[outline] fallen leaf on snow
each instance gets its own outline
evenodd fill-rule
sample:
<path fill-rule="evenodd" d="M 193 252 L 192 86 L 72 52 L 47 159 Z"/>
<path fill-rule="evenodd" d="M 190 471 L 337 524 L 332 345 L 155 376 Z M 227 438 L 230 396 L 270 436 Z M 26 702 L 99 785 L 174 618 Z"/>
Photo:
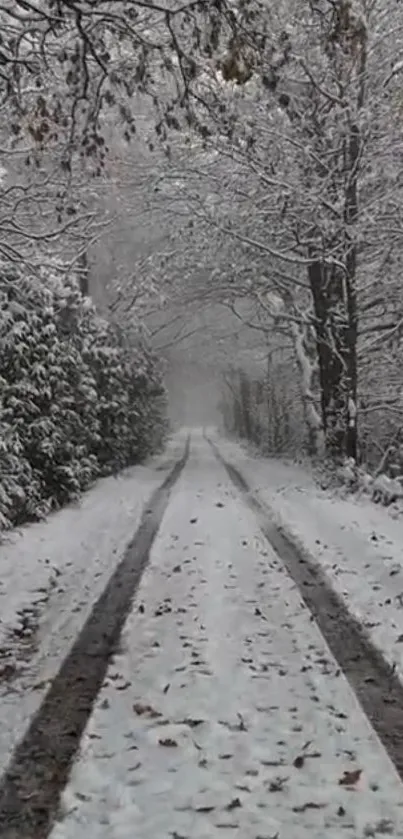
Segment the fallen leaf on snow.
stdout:
<path fill-rule="evenodd" d="M 130 687 L 131 687 L 131 682 L 127 681 L 122 685 L 116 686 L 116 690 L 119 691 L 123 691 Z"/>
<path fill-rule="evenodd" d="M 177 741 L 171 738 L 164 738 L 166 739 L 161 739 L 158 741 L 161 746 L 170 748 L 173 747 L 177 747 L 178 745 Z"/>
<path fill-rule="evenodd" d="M 231 731 L 241 731 L 246 732 L 247 730 L 245 723 L 241 714 L 238 712 L 237 714 L 239 721 L 237 724 L 229 722 L 225 720 L 218 720 L 219 724 L 225 727 Z"/>
<path fill-rule="evenodd" d="M 42 681 L 37 683 L 33 686 L 32 690 L 36 691 L 43 690 L 48 684 L 48 680 L 44 680 Z M 17 666 L 13 666 L 13 672 L 15 672 Z M 3 674 L 3 670 L 0 675 L 2 678 Z"/>
<path fill-rule="evenodd" d="M 238 711 L 237 714 L 237 715 L 239 719 L 239 725 L 238 727 L 240 731 L 242 731 L 246 732 L 247 730 L 244 720 L 242 716 Z"/>
<path fill-rule="evenodd" d="M 385 835 L 390 835 L 394 833 L 394 826 L 392 822 L 388 819 L 381 819 L 377 824 L 371 825 L 367 825 L 364 829 L 364 837 L 375 837 L 380 834 Z"/>
<path fill-rule="evenodd" d="M 137 715 L 142 716 L 146 716 L 153 719 L 159 718 L 163 715 L 157 711 L 149 705 L 144 705 L 140 703 L 136 703 L 133 705 L 133 709 Z"/>
<path fill-rule="evenodd" d="M 282 766 L 284 766 L 284 760 L 280 759 L 281 760 L 267 760 L 263 759 L 260 761 L 263 766 L 276 768 Z"/>
<path fill-rule="evenodd" d="M 219 829 L 223 828 L 224 829 L 228 829 L 235 830 L 239 828 L 239 823 L 233 820 L 229 820 L 228 817 L 224 818 L 221 816 L 218 821 L 215 822 L 215 827 Z"/>
<path fill-rule="evenodd" d="M 75 797 L 79 800 L 83 802 L 87 802 L 91 800 L 91 797 L 82 793 L 77 791 L 76 793 L 75 791 Z"/>
<path fill-rule="evenodd" d="M 345 770 L 343 776 L 339 780 L 339 785 L 346 786 L 354 786 L 359 780 L 362 773 L 361 768 L 356 770 L 350 771 Z"/>
<path fill-rule="evenodd" d="M 272 792 L 276 792 L 283 791 L 284 787 L 288 780 L 288 777 L 277 777 L 270 782 L 269 787 L 269 791 Z"/>
<path fill-rule="evenodd" d="M 242 804 L 239 798 L 240 797 L 236 797 L 227 805 L 226 810 L 231 811 L 237 808 L 242 807 Z"/>
<path fill-rule="evenodd" d="M 186 718 L 182 721 L 182 724 L 186 725 L 192 728 L 195 728 L 199 726 L 204 723 L 204 719 Z"/>
<path fill-rule="evenodd" d="M 324 809 L 327 805 L 323 803 L 310 802 L 306 802 L 305 804 L 297 806 L 292 807 L 293 812 L 300 813 L 302 813 L 306 811 L 306 810 L 313 809 L 315 810 Z"/>

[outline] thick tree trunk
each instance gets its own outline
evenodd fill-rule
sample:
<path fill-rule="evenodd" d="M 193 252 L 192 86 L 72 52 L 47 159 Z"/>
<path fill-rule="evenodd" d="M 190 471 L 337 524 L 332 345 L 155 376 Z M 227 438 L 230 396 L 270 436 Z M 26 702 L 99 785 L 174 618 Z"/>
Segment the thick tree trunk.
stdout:
<path fill-rule="evenodd" d="M 347 263 L 347 270 L 343 271 L 339 266 L 329 265 L 318 259 L 313 260 L 308 269 L 310 286 L 313 295 L 321 393 L 321 406 L 323 426 L 325 434 L 326 451 L 332 458 L 341 459 L 347 456 L 356 459 L 357 451 L 357 425 L 356 410 L 357 388 L 357 307 L 355 289 L 355 253 L 349 253 Z"/>
<path fill-rule="evenodd" d="M 314 375 L 317 370 L 317 364 L 312 357 L 312 349 L 306 333 L 309 328 L 308 324 L 299 324 L 291 321 L 291 332 L 293 339 L 296 361 L 300 374 L 300 385 L 308 442 L 308 453 L 312 456 L 324 455 L 324 443 L 323 422 L 317 406 L 314 391 Z"/>

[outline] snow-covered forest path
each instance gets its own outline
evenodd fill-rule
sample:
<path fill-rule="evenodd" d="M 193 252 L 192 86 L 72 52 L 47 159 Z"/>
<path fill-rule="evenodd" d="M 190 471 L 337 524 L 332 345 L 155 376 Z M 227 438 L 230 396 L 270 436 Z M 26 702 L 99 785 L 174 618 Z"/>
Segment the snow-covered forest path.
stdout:
<path fill-rule="evenodd" d="M 401 711 L 393 716 L 399 697 L 392 673 L 389 680 L 364 644 L 358 648 L 354 630 L 345 622 L 344 639 L 350 661 L 357 657 L 357 693 L 368 684 L 368 715 L 388 746 L 385 730 L 397 741 L 396 753 L 387 754 L 344 675 L 344 652 L 337 662 L 312 615 L 319 610 L 319 600 L 306 605 L 291 572 L 292 555 L 285 559 L 288 569 L 262 532 L 261 510 L 254 511 L 203 434 L 193 434 L 187 463 L 169 495 L 158 500 L 161 523 L 151 548 L 150 559 L 125 624 L 118 647 L 105 672 L 107 656 L 99 638 L 108 632 L 110 601 L 104 600 L 104 620 L 92 620 L 92 639 L 83 633 L 55 680 L 55 691 L 42 705 L 3 782 L 0 806 L 1 834 L 6 839 L 37 839 L 49 835 L 49 816 L 61 793 L 56 823 L 50 833 L 51 839 L 168 839 L 289 839 L 331 839 L 388 836 L 403 837 L 403 786 L 391 758 L 399 768 Z M 63 738 L 73 740 L 87 722 L 67 785 L 56 756 L 68 755 Z M 319 624 L 331 643 L 331 626 L 318 614 Z M 114 592 L 115 602 L 123 612 L 128 603 Z M 92 688 L 95 700 L 91 715 L 88 700 Z M 151 539 L 159 519 L 154 508 Z M 378 693 L 370 693 L 375 681 Z"/>

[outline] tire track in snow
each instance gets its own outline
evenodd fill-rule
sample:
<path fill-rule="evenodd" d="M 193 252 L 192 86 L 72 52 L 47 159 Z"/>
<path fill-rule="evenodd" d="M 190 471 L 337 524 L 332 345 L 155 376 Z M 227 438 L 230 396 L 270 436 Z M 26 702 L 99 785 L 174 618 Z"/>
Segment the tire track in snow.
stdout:
<path fill-rule="evenodd" d="M 110 657 L 116 650 L 122 628 L 131 606 L 133 597 L 149 557 L 150 550 L 169 502 L 170 494 L 188 459 L 190 442 L 188 438 L 183 455 L 162 484 L 152 495 L 143 514 L 139 527 L 105 589 L 95 604 L 89 617 L 59 671 L 26 733 L 16 748 L 9 766 L 0 784 L 0 834 L 3 839 L 45 839 L 51 829 L 55 813 L 83 732 L 97 695 L 102 685 Z"/>
<path fill-rule="evenodd" d="M 224 459 L 215 443 L 206 437 L 217 459 L 225 468 L 236 488 L 241 491 L 247 504 L 257 515 L 261 531 L 279 556 L 298 588 L 302 597 L 355 693 L 366 715 L 393 762 L 400 777 L 403 781 L 403 686 L 394 672 L 379 650 L 375 648 L 363 626 L 349 611 L 344 601 L 333 589 L 325 573 L 315 561 L 296 547 L 287 533 L 274 522 L 270 509 L 250 492 L 250 488 L 239 470 Z"/>

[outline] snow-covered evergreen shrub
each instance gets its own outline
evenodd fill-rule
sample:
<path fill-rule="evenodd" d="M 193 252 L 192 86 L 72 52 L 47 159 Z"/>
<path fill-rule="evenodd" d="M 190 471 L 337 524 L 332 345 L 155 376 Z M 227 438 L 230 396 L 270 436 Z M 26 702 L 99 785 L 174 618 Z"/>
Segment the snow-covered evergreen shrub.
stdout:
<path fill-rule="evenodd" d="M 98 474 L 106 474 L 139 461 L 157 446 L 164 434 L 164 404 L 161 377 L 156 362 L 141 348 L 124 347 L 108 325 L 97 314 L 91 302 L 83 298 L 74 279 L 63 281 L 55 275 L 42 280 L 28 275 L 3 270 L 0 275 L 0 528 L 38 517 L 76 497 L 90 486 Z"/>

